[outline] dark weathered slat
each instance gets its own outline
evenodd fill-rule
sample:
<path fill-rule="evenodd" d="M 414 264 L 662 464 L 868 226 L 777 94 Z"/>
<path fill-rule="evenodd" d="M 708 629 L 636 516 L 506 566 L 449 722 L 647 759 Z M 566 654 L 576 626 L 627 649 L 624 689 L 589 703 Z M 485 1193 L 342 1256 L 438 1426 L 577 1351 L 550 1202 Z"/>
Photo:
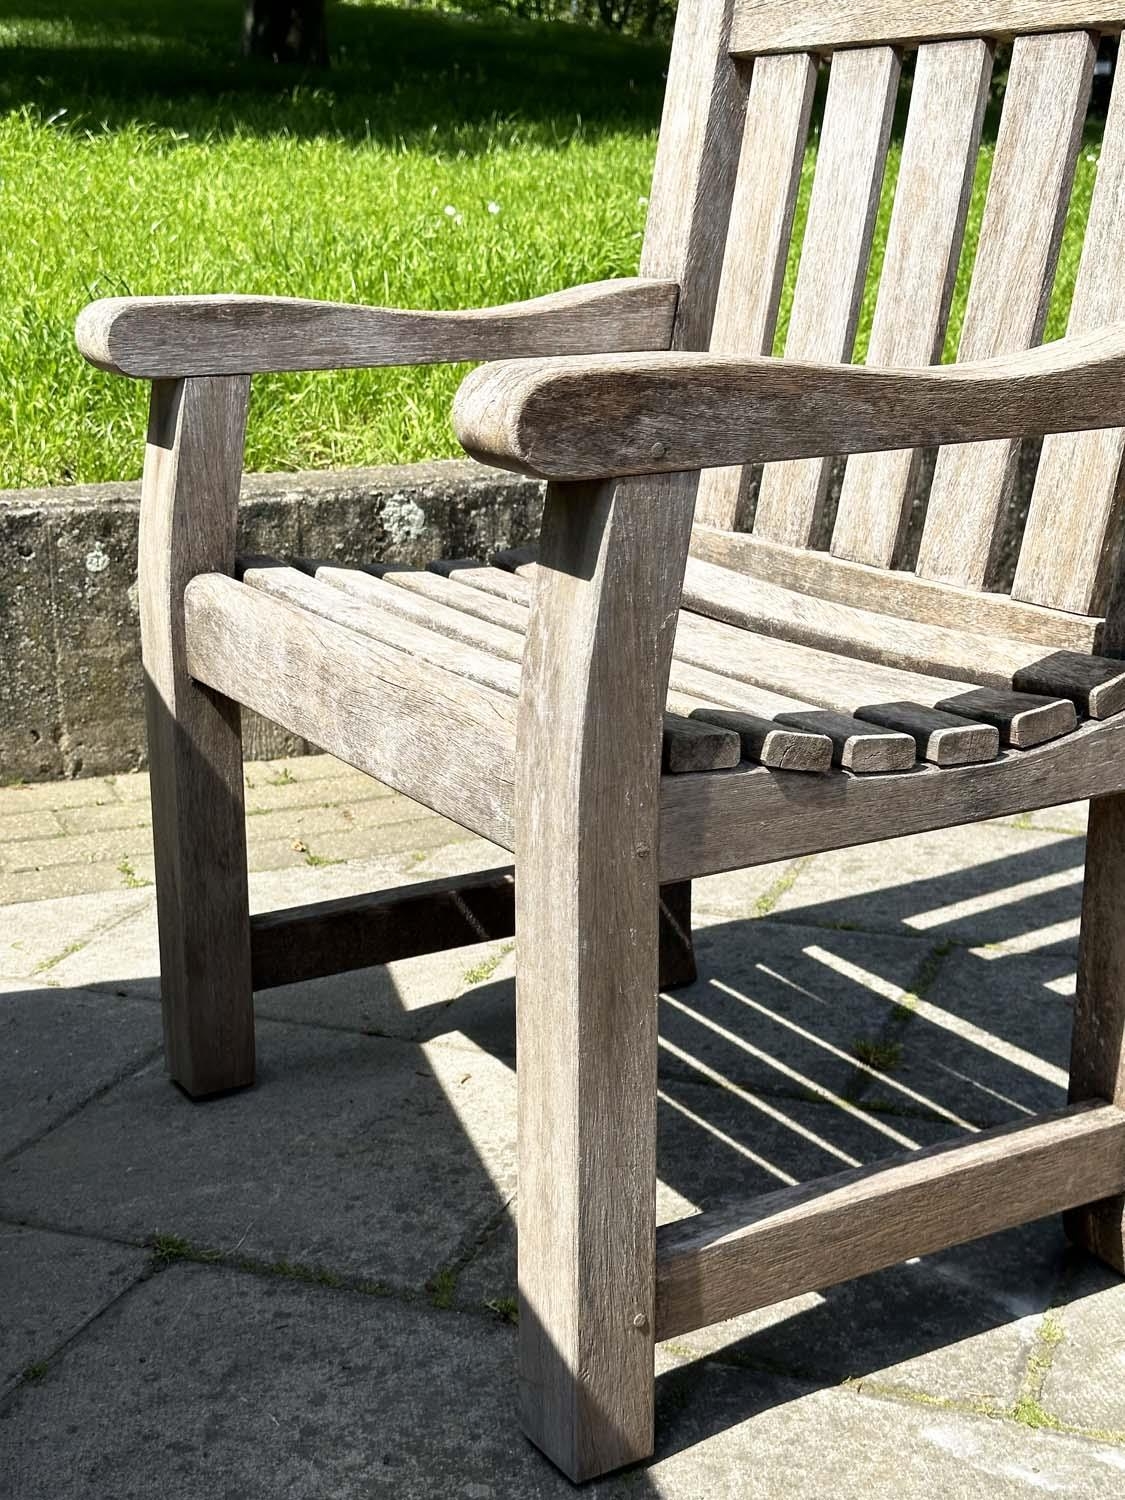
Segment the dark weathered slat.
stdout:
<path fill-rule="evenodd" d="M 924 766 L 899 774 L 863 778 L 836 773 L 821 777 L 775 777 L 760 767 L 744 766 L 728 772 L 665 779 L 661 789 L 661 875 L 664 880 L 686 879 L 826 850 L 862 844 L 937 828 L 974 822 L 1125 790 L 1125 715 L 1082 725 L 1071 735 L 1025 751 L 1004 753 L 986 764 L 942 768 Z"/>
<path fill-rule="evenodd" d="M 657 1338 L 665 1339 L 804 1293 L 983 1236 L 1125 1189 L 1125 1111 L 1093 1100 L 1057 1114 L 979 1134 L 968 1141 L 943 1144 L 882 1165 L 857 1169 L 703 1213 L 657 1230 Z"/>
<path fill-rule="evenodd" d="M 514 867 L 507 867 L 272 911 L 250 918 L 253 988 L 261 990 L 512 936 L 515 930 Z M 690 883 L 681 883 L 661 889 L 661 985 L 666 989 L 692 982 L 695 976 L 691 939 Z"/>

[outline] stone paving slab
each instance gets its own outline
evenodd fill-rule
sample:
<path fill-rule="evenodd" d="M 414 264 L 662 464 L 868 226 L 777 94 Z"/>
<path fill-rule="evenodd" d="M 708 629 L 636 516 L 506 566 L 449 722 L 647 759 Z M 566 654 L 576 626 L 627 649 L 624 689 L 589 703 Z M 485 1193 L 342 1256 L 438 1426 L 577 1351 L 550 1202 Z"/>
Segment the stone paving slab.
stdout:
<path fill-rule="evenodd" d="M 0 1168 L 0 1218 L 17 1221 L 33 1217 L 48 1225 L 142 1244 L 155 1235 L 173 1234 L 207 1250 L 316 1267 L 349 1277 L 419 1289 L 483 1227 L 514 1188 L 512 1069 L 484 1055 L 420 1050 L 397 1041 L 266 1022 L 259 1026 L 258 1088 L 195 1105 L 168 1085 L 160 1062 L 135 1073 Z"/>
<path fill-rule="evenodd" d="M 159 1010 L 147 1002 L 113 998 L 84 991 L 57 991 L 43 988 L 22 990 L 0 995 L 0 1159 L 59 1124 L 102 1091 L 153 1057 L 162 1042 Z"/>
<path fill-rule="evenodd" d="M 0 1397 L 22 1376 L 34 1380 L 44 1373 L 47 1359 L 148 1270 L 150 1256 L 142 1250 L 69 1234 L 58 1234 L 0 1223 L 0 1283 L 5 1291 L 0 1301 Z"/>
<path fill-rule="evenodd" d="M 309 1495 L 545 1500 L 577 1493 L 519 1435 L 514 1425 L 513 1332 L 498 1322 L 216 1269 L 178 1265 L 148 1280 L 112 1308 L 36 1382 L 24 1387 L 2 1415 L 8 1485 L 23 1500 L 85 1500 L 94 1493 L 129 1500 L 158 1493 L 174 1500 L 208 1494 L 254 1500 L 306 1500 Z M 617 1500 L 835 1496 L 842 1500 L 940 1495 L 950 1500 L 1059 1494 L 1087 1500 L 1119 1496 L 1125 1455 L 1108 1445 L 1031 1432 L 1012 1425 L 700 1362 L 681 1363 L 663 1356 L 657 1377 L 659 1450 L 654 1463 L 589 1485 L 582 1493 Z"/>
<path fill-rule="evenodd" d="M 984 823 L 895 839 L 884 844 L 832 851 L 800 863 L 800 871 L 772 908 L 777 916 L 801 910 L 802 919 L 871 932 L 913 932 L 935 942 L 988 943 L 1019 952 L 1031 945 L 1056 951 L 1074 951 L 1081 892 L 1083 844 L 1079 836 Z"/>
<path fill-rule="evenodd" d="M 194 1106 L 162 1077 L 151 861 L 88 857 L 120 830 L 148 838 L 144 776 L 0 791 L 0 1145 L 0 1268 L 17 1330 L 16 1383 L 0 1399 L 0 1493 L 13 1496 L 270 1495 L 523 1497 L 575 1493 L 518 1435 L 513 1416 L 512 1311 L 515 1200 L 513 951 L 502 941 L 259 994 L 260 1086 L 242 1094 Z M 700 981 L 661 1000 L 659 1217 L 665 1222 L 727 1198 L 838 1170 L 1060 1102 L 1074 983 L 1073 940 L 1084 806 L 697 881 L 695 899 Z M 1064 1244 L 1055 1218 L 688 1335 L 659 1350 L 657 1461 L 588 1488 L 591 1495 L 871 1497 L 1120 1495 L 1125 1485 L 1123 1282 Z M 246 766 L 252 908 L 262 910 L 506 864 L 509 858 L 324 756 Z M 13 871 L 36 841 L 51 843 L 51 865 Z"/>

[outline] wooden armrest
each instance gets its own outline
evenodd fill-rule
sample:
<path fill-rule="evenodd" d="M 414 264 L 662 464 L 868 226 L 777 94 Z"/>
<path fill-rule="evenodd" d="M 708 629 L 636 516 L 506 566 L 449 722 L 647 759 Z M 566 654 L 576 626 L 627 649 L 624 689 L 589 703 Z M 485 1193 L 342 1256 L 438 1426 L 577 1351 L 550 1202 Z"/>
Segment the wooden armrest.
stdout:
<path fill-rule="evenodd" d="M 548 480 L 574 481 L 1033 435 L 1125 425 L 1125 322 L 1089 334 L 1071 337 L 1025 352 L 974 363 L 910 369 L 815 364 L 782 359 L 666 353 L 498 363 L 474 371 L 462 383 L 453 410 L 454 429 L 467 452 L 484 461 Z"/>
<path fill-rule="evenodd" d="M 90 303 L 78 317 L 75 334 L 79 351 L 93 364 L 112 373 L 152 379 L 418 364 L 668 348 L 679 291 L 675 282 L 636 278 L 598 282 L 523 302 L 472 311 L 431 312 L 361 306 L 276 297 L 220 296 L 113 298 Z"/>

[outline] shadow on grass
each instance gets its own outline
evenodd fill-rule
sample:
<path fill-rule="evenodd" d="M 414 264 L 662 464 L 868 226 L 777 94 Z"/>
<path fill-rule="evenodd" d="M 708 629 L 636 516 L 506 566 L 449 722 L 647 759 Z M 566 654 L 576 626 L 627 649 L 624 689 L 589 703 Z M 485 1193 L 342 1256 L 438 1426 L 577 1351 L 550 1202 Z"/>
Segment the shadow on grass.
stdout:
<path fill-rule="evenodd" d="M 538 145 L 562 144 L 580 127 L 584 134 L 654 131 L 659 121 L 667 54 L 662 44 L 636 42 L 576 26 L 481 24 L 456 17 L 373 6 L 329 4 L 331 67 L 325 72 L 251 62 L 239 57 L 238 7 L 229 0 L 197 0 L 186 23 L 184 9 L 166 0 L 15 0 L 0 7 L 0 108 L 34 107 L 73 129 L 110 130 L 137 124 L 179 130 L 338 137 L 422 146 L 433 152 L 486 150 L 494 127 L 520 122 Z"/>

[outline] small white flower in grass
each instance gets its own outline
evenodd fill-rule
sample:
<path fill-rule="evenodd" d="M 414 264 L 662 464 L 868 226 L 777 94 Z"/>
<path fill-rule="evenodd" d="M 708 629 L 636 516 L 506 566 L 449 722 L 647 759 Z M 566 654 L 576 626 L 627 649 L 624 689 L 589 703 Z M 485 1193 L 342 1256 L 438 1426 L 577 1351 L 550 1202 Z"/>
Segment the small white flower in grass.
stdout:
<path fill-rule="evenodd" d="M 648 205 L 649 201 L 648 196 L 640 195 L 637 200 L 638 205 L 643 207 Z"/>
<path fill-rule="evenodd" d="M 450 204 L 447 204 L 444 209 L 444 215 L 450 218 L 455 218 L 458 213 L 456 207 Z"/>
<path fill-rule="evenodd" d="M 1099 161 L 1098 155 L 1094 153 L 1087 153 L 1085 158 L 1087 163 L 1097 165 Z"/>
<path fill-rule="evenodd" d="M 490 215 L 498 215 L 501 211 L 500 205 L 494 201 L 490 201 L 487 205 L 487 210 Z"/>

